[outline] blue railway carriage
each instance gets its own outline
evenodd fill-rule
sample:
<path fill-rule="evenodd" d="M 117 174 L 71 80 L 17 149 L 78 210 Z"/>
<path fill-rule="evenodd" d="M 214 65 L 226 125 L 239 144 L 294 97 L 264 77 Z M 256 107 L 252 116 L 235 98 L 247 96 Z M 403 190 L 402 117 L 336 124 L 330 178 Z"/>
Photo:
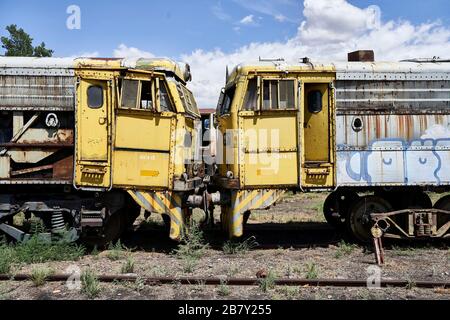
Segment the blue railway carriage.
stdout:
<path fill-rule="evenodd" d="M 450 191 L 450 61 L 418 59 L 394 63 L 366 62 L 335 63 L 336 72 L 335 91 L 336 110 L 335 114 L 336 164 L 336 189 L 327 199 L 324 206 L 324 214 L 328 221 L 336 227 L 346 226 L 359 240 L 367 240 L 369 234 L 393 238 L 450 237 L 450 196 L 442 194 L 434 206 L 427 191 L 443 193 Z"/>

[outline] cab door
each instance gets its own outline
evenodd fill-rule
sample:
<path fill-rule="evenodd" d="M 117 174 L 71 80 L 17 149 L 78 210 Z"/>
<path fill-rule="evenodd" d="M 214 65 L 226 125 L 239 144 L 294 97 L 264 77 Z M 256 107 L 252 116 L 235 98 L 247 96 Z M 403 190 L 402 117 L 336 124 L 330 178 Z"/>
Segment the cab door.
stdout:
<path fill-rule="evenodd" d="M 332 84 L 328 79 L 324 79 L 324 83 L 310 82 L 303 83 L 302 119 L 303 126 L 302 130 L 303 142 L 303 146 L 302 150 L 303 158 L 301 165 L 302 176 L 301 183 L 301 187 L 314 188 L 332 187 L 334 184 L 334 137 L 333 122 L 334 89 Z"/>
<path fill-rule="evenodd" d="M 119 187 L 131 187 L 167 189 L 172 189 L 173 167 L 174 161 L 173 157 L 177 116 L 174 101 L 166 81 L 149 73 L 129 72 L 125 77 L 120 79 L 120 100 L 115 112 L 115 123 L 113 167 L 113 185 Z"/>
<path fill-rule="evenodd" d="M 243 164 L 241 168 L 241 183 L 246 187 L 283 187 L 296 186 L 298 182 L 298 133 L 297 82 L 296 78 L 264 77 L 257 76 L 248 81 L 243 108 L 239 112 L 239 118 L 242 137 L 241 141 L 243 153 L 240 160 Z"/>
<path fill-rule="evenodd" d="M 93 79 L 80 75 L 77 91 L 77 118 L 76 129 L 77 139 L 75 184 L 79 187 L 84 188 L 96 188 L 105 189 L 111 187 L 111 178 L 110 132 L 112 95 L 111 82 L 108 80 Z"/>

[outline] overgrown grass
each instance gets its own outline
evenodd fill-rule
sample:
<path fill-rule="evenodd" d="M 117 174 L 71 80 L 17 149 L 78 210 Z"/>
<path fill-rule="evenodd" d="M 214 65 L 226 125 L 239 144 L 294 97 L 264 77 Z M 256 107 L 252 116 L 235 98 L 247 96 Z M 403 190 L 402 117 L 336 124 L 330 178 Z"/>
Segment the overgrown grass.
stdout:
<path fill-rule="evenodd" d="M 298 287 L 285 286 L 277 289 L 277 292 L 282 295 L 281 299 L 284 300 L 295 300 L 298 295 L 300 291 Z"/>
<path fill-rule="evenodd" d="M 251 237 L 243 241 L 238 242 L 230 240 L 224 243 L 223 248 L 223 252 L 226 254 L 234 255 L 235 254 L 243 254 L 257 247 L 258 245 L 254 236 Z"/>
<path fill-rule="evenodd" d="M 174 250 L 175 255 L 180 258 L 183 258 L 188 256 L 193 257 L 198 259 L 202 257 L 207 249 L 209 248 L 209 245 L 205 243 L 203 233 L 199 228 L 198 224 L 193 224 L 189 232 L 184 235 L 181 242 L 178 246 L 178 248 Z"/>
<path fill-rule="evenodd" d="M 12 265 L 15 259 L 14 254 L 14 250 L 8 246 L 6 245 L 0 244 L 0 274 L 7 274 L 11 273 Z"/>
<path fill-rule="evenodd" d="M 410 247 L 404 247 L 396 246 L 392 246 L 392 251 L 394 255 L 399 256 L 411 256 L 415 254 L 415 249 Z"/>
<path fill-rule="evenodd" d="M 128 257 L 126 261 L 124 263 L 121 268 L 121 273 L 124 274 L 129 274 L 134 272 L 135 265 L 135 261 L 132 257 Z"/>
<path fill-rule="evenodd" d="M 39 287 L 44 285 L 45 284 L 48 277 L 52 272 L 52 271 L 47 268 L 43 267 L 39 267 L 34 269 L 33 269 L 31 273 L 31 280 L 34 286 Z"/>
<path fill-rule="evenodd" d="M 231 291 L 229 287 L 226 282 L 227 281 L 221 280 L 220 285 L 218 287 L 217 291 L 220 296 L 229 296 L 231 293 Z"/>
<path fill-rule="evenodd" d="M 316 264 L 312 262 L 306 265 L 306 276 L 305 274 L 306 279 L 313 280 L 318 278 L 318 268 Z"/>
<path fill-rule="evenodd" d="M 42 263 L 52 261 L 73 261 L 77 260 L 84 255 L 85 251 L 84 247 L 72 243 L 62 242 L 57 242 L 49 243 L 34 235 L 30 240 L 22 243 L 12 244 L 8 244 L 4 241 L 0 241 L 0 274 L 7 274 L 11 272 L 11 269 L 14 264 L 29 264 Z"/>
<path fill-rule="evenodd" d="M 100 286 L 98 278 L 96 274 L 91 270 L 86 270 L 81 274 L 82 292 L 85 294 L 91 299 L 92 299 L 98 296 L 101 290 L 100 291 Z"/>
<path fill-rule="evenodd" d="M 203 256 L 205 252 L 210 246 L 204 242 L 203 233 L 199 228 L 198 224 L 193 224 L 189 232 L 184 235 L 182 240 L 178 247 L 173 252 L 175 256 L 183 261 L 183 271 L 186 273 L 192 273 L 197 265 L 199 259 Z"/>
<path fill-rule="evenodd" d="M 351 244 L 347 243 L 343 240 L 341 240 L 341 241 L 338 245 L 338 247 L 335 253 L 335 258 L 339 259 L 340 258 L 344 256 L 350 255 L 358 246 L 354 244 Z"/>
<path fill-rule="evenodd" d="M 277 278 L 276 274 L 273 271 L 269 271 L 266 277 L 259 279 L 259 287 L 263 292 L 267 292 L 275 287 L 275 283 Z"/>
<path fill-rule="evenodd" d="M 115 261 L 123 259 L 125 257 L 126 253 L 128 250 L 125 246 L 124 247 L 119 239 L 116 243 L 117 244 L 111 244 L 109 245 L 107 255 L 106 253 L 107 258 L 111 260 L 111 261 Z"/>

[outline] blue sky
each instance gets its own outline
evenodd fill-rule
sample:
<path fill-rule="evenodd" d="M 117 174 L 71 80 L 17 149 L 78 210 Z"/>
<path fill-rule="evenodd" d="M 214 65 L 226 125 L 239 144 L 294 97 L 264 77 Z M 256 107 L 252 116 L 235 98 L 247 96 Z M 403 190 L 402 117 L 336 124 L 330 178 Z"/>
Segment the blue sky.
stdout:
<path fill-rule="evenodd" d="M 212 0 L 156 0 L 148 1 L 130 0 L 126 1 L 86 0 L 55 1 L 51 0 L 28 1 L 20 0 L 0 0 L 0 34 L 5 35 L 4 27 L 9 24 L 15 23 L 22 27 L 34 37 L 35 41 L 45 41 L 48 47 L 54 49 L 57 56 L 67 56 L 93 52 L 97 52 L 101 56 L 110 56 L 115 48 L 121 43 L 163 56 L 177 57 L 184 53 L 188 53 L 196 49 L 211 50 L 218 47 L 227 53 L 251 42 L 263 42 L 284 41 L 296 35 L 299 24 L 303 19 L 303 1 L 287 0 L 264 1 Z M 351 0 L 350 3 L 360 7 L 366 7 L 373 4 L 381 7 L 383 20 L 405 19 L 417 24 L 438 19 L 448 26 L 450 22 L 450 6 L 448 0 L 413 1 L 401 0 Z M 81 7 L 82 19 L 81 30 L 67 30 L 66 25 L 67 14 L 65 9 L 73 3 Z M 244 25 L 238 22 L 252 14 L 254 23 Z M 281 18 L 282 22 L 275 19 L 276 14 Z M 272 8 L 269 14 L 266 7 Z"/>

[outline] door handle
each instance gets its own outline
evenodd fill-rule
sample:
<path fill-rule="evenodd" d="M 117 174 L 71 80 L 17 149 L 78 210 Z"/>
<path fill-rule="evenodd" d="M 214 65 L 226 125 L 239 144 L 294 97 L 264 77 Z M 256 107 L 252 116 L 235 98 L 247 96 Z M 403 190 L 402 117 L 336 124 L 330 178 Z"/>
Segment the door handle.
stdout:
<path fill-rule="evenodd" d="M 107 117 L 100 117 L 99 119 L 99 123 L 100 125 L 104 125 L 105 124 L 107 119 L 105 118 Z"/>

